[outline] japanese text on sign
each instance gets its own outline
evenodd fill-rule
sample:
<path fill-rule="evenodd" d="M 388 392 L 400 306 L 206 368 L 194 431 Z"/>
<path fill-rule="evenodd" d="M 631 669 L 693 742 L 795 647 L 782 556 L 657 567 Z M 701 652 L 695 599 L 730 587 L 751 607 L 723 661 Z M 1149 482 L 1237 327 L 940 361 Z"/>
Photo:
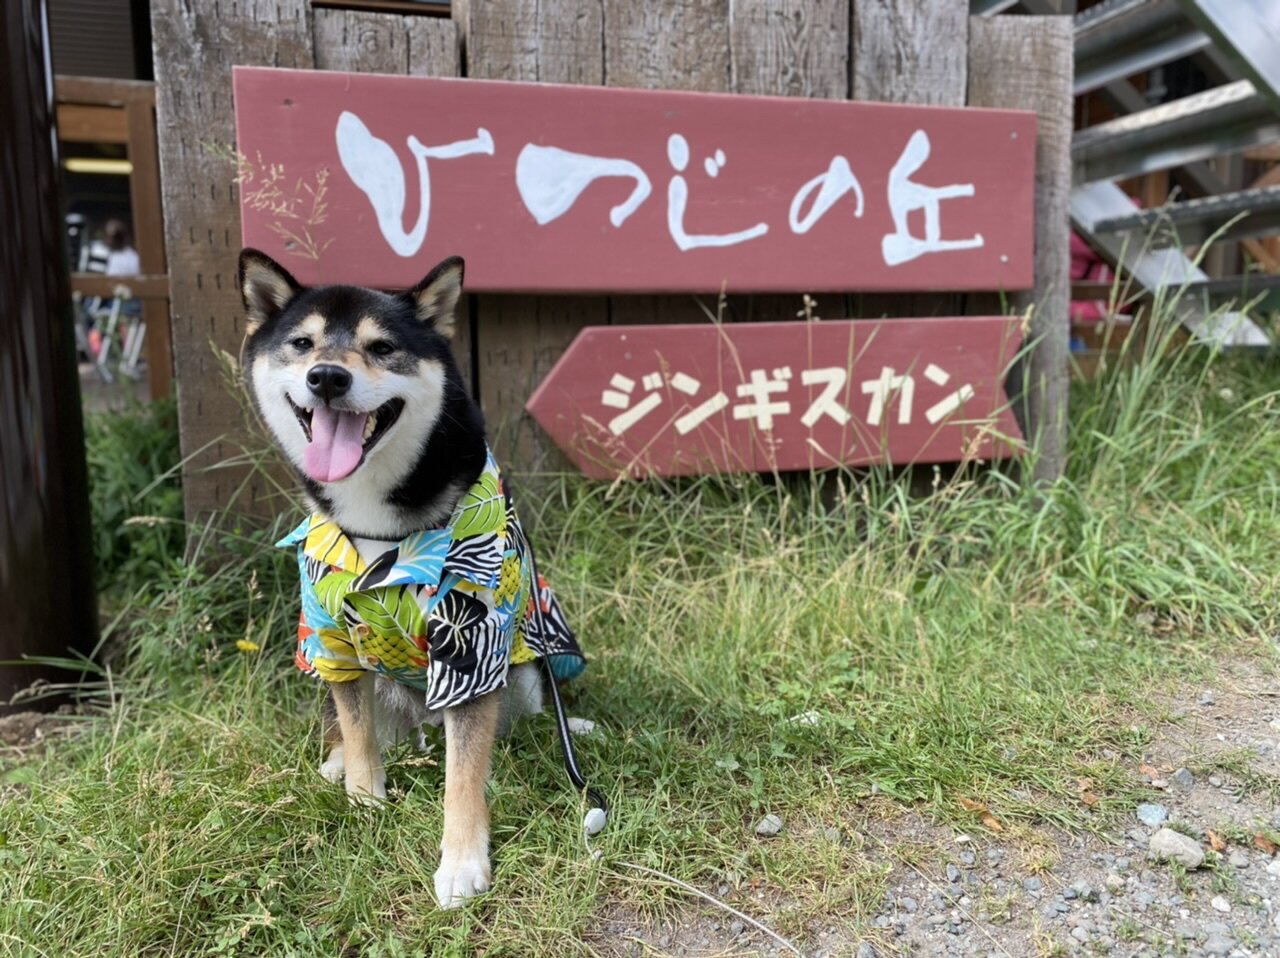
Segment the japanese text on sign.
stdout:
<path fill-rule="evenodd" d="M 283 258 L 304 282 L 349 281 L 388 287 L 410 285 L 444 255 L 458 253 L 468 260 L 468 285 L 475 290 L 737 291 L 1026 288 L 1031 282 L 1034 117 L 1026 113 L 775 98 L 238 68 L 236 90 L 244 240 Z"/>
<path fill-rule="evenodd" d="M 1016 454 L 1019 435 L 1003 389 L 1003 376 L 1018 345 L 1018 321 L 1001 318 L 665 327 L 591 328 L 581 334 L 527 405 L 532 414 L 587 474 L 602 476 L 620 472 L 668 474 L 731 470 L 807 468 L 870 462 L 940 461 Z"/>

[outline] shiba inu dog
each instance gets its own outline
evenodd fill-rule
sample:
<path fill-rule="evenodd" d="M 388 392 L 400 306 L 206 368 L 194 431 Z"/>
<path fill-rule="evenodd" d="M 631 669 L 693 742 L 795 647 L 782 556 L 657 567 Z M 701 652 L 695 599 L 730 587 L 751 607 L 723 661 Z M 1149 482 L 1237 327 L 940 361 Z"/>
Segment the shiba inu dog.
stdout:
<path fill-rule="evenodd" d="M 465 268 L 461 258 L 445 259 L 411 290 L 397 295 L 354 286 L 301 287 L 285 269 L 261 252 L 245 249 L 240 256 L 240 281 L 247 321 L 243 371 L 258 411 L 301 481 L 313 513 L 279 545 L 297 549 L 302 603 L 296 661 L 301 670 L 327 681 L 325 778 L 344 783 L 351 800 L 376 804 L 387 797 L 381 748 L 409 735 L 421 738 L 423 724 L 443 725 L 446 741 L 444 824 L 435 890 L 442 907 L 453 907 L 490 886 L 488 813 L 484 793 L 494 738 L 521 715 L 541 711 L 543 691 L 536 660 L 560 680 L 580 673 L 586 663 L 554 595 L 543 580 L 485 436 L 483 419 L 462 381 L 450 347 Z"/>

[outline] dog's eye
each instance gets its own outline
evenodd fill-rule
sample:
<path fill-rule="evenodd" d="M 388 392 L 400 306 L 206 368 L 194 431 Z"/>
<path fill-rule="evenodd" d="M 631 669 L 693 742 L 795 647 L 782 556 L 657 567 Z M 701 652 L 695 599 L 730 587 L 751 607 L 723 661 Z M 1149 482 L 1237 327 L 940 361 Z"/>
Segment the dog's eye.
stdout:
<path fill-rule="evenodd" d="M 291 341 L 291 345 L 296 349 L 303 352 L 311 350 L 314 344 L 312 339 L 308 337 L 297 337 Z"/>
<path fill-rule="evenodd" d="M 369 343 L 368 350 L 375 355 L 380 356 L 387 356 L 395 352 L 395 347 L 391 342 L 384 340 L 379 340 Z"/>

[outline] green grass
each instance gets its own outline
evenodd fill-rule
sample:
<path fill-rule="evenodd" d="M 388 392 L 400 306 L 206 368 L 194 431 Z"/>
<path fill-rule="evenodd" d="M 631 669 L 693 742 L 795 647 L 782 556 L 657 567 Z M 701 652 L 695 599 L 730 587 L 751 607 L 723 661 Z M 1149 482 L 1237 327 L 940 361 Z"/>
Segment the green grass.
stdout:
<path fill-rule="evenodd" d="M 916 497 L 907 478 L 874 471 L 809 480 L 736 477 L 611 486 L 564 477 L 522 509 L 536 529 L 535 542 L 593 662 L 571 691 L 571 712 L 595 718 L 604 734 L 581 741 L 580 760 L 614 805 L 594 858 L 580 839 L 581 802 L 563 776 L 549 718 L 525 724 L 497 753 L 492 783 L 495 892 L 460 912 L 438 913 L 430 895 L 444 768 L 405 752 L 389 769 L 396 802 L 384 811 L 354 809 L 318 777 L 320 691 L 291 668 L 296 589 L 293 560 L 268 545 L 280 530 L 195 537 L 194 551 L 216 550 L 219 563 L 183 564 L 173 552 L 104 572 L 120 615 L 113 669 L 93 676 L 102 706 L 50 750 L 6 760 L 0 782 L 0 951 L 38 955 L 571 955 L 621 952 L 612 924 L 691 914 L 683 892 L 624 863 L 656 869 L 716 894 L 799 942 L 832 925 L 854 929 L 877 912 L 894 862 L 938 862 L 934 852 L 878 839 L 904 811 L 983 832 L 960 798 L 987 804 L 1031 871 L 1053 865 L 1046 826 L 1107 830 L 1139 796 L 1135 766 L 1150 727 L 1164 719 L 1159 691 L 1208 673 L 1221 656 L 1271 656 L 1280 576 L 1280 372 L 1271 358 L 1215 360 L 1187 350 L 1160 363 L 1140 362 L 1074 393 L 1070 475 L 1049 489 L 1025 490 L 1008 470 L 968 469 Z M 777 839 L 756 839 L 752 824 L 768 810 L 787 822 Z M 833 843 L 823 832 L 833 825 L 851 840 Z M 812 711 L 818 724 L 788 721 Z"/>

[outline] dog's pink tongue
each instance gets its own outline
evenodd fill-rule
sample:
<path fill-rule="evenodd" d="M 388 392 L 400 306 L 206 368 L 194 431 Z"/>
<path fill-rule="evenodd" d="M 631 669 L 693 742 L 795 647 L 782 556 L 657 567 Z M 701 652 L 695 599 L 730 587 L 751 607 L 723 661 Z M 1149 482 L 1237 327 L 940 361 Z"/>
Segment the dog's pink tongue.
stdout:
<path fill-rule="evenodd" d="M 338 411 L 326 406 L 318 406 L 313 410 L 311 424 L 311 440 L 304 453 L 304 469 L 309 477 L 318 482 L 333 482 L 345 478 L 358 466 L 362 455 L 363 434 L 368 414 Z"/>

